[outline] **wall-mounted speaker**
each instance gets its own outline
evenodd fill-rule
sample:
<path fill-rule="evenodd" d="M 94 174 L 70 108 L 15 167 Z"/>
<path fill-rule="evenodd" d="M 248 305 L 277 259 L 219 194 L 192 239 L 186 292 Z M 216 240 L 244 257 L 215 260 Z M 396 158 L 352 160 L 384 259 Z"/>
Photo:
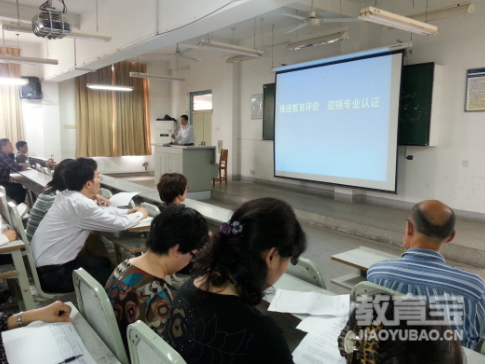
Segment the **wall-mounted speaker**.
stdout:
<path fill-rule="evenodd" d="M 28 79 L 29 82 L 25 85 L 20 87 L 20 98 L 31 99 L 42 99 L 43 97 L 41 85 L 41 83 L 38 77 L 23 77 L 22 75 L 22 78 Z"/>

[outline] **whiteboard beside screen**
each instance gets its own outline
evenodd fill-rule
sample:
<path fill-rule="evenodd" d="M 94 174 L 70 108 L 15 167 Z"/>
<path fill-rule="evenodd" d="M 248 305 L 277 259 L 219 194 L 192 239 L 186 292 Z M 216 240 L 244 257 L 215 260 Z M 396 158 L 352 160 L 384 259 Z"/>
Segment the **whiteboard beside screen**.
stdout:
<path fill-rule="evenodd" d="M 400 84 L 402 65 L 402 52 L 355 60 L 280 73 L 276 75 L 275 132 L 275 176 L 344 185 L 395 192 L 396 188 L 396 162 Z"/>

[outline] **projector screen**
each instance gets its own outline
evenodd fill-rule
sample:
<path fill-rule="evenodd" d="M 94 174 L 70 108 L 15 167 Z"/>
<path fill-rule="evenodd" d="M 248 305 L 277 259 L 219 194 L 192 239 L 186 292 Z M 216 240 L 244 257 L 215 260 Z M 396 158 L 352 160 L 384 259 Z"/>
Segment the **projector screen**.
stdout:
<path fill-rule="evenodd" d="M 395 192 L 396 181 L 397 139 L 400 85 L 402 65 L 402 52 L 361 59 L 284 72 L 276 74 L 275 131 L 274 147 L 275 169 L 275 176 Z"/>

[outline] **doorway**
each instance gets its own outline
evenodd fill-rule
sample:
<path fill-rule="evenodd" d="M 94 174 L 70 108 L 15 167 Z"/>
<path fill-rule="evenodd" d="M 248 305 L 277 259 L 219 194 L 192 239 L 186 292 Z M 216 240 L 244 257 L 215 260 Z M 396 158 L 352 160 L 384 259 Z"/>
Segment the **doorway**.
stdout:
<path fill-rule="evenodd" d="M 190 107 L 191 119 L 194 131 L 196 145 L 213 145 L 212 140 L 212 90 L 204 91 L 190 93 Z"/>

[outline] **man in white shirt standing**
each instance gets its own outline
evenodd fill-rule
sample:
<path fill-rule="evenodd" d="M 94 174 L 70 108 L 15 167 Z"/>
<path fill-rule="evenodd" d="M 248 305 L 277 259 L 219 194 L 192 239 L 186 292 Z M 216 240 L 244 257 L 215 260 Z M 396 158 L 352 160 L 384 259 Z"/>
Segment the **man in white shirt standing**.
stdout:
<path fill-rule="evenodd" d="M 148 213 L 144 208 L 135 208 L 131 210 L 106 210 L 91 199 L 92 195 L 98 193 L 102 178 L 97 170 L 97 162 L 90 158 L 78 158 L 70 164 L 64 173 L 64 180 L 67 190 L 58 193 L 52 206 L 41 222 L 32 239 L 31 246 L 41 285 L 46 292 L 59 293 L 73 292 L 74 288 L 72 278 L 72 272 L 76 269 L 82 267 L 104 286 L 111 273 L 111 262 L 107 257 L 93 256 L 78 256 L 86 241 L 91 230 L 113 232 L 125 230 L 138 224 L 142 219 L 147 217 Z"/>
<path fill-rule="evenodd" d="M 193 146 L 195 143 L 195 139 L 193 127 L 188 122 L 188 115 L 181 115 L 180 120 L 181 126 L 176 136 L 172 134 L 172 139 L 174 139 L 173 145 L 189 146 Z"/>

